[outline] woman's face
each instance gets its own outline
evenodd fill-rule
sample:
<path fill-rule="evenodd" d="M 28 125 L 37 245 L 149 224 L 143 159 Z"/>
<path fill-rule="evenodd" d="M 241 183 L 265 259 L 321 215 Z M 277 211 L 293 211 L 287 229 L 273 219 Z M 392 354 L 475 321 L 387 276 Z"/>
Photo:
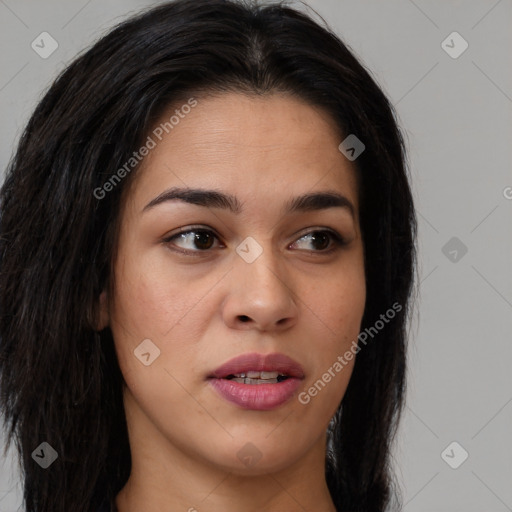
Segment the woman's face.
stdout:
<path fill-rule="evenodd" d="M 355 168 L 337 148 L 343 138 L 328 114 L 289 96 L 277 94 L 261 98 L 230 93 L 190 100 L 190 108 L 173 107 L 161 118 L 169 133 L 156 125 L 148 140 L 149 154 L 145 157 L 123 205 L 115 271 L 115 289 L 103 317 L 113 332 L 119 362 L 126 383 L 125 406 L 132 449 L 135 444 L 148 456 L 207 464 L 240 474 L 259 473 L 283 469 L 296 462 L 324 457 L 326 428 L 344 395 L 355 359 L 339 363 L 359 333 L 365 302 L 365 277 Z M 165 197 L 166 192 L 174 189 L 212 191 L 229 198 L 230 202 L 196 194 L 188 200 Z M 285 375 L 250 373 L 250 384 L 241 373 L 273 370 Z M 337 200 L 313 196 L 322 192 L 342 196 Z M 240 365 L 220 366 L 241 355 Z M 293 359 L 295 366 L 281 356 L 264 358 L 277 353 Z M 297 202 L 299 196 L 313 197 Z"/>

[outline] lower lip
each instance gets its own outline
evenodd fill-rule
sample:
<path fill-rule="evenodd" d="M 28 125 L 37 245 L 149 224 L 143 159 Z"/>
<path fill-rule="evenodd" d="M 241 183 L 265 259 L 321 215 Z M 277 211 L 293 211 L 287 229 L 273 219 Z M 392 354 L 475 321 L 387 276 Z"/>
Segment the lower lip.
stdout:
<path fill-rule="evenodd" d="M 301 383 L 301 379 L 289 377 L 289 378 L 279 383 L 259 384 L 243 384 L 226 379 L 212 378 L 208 381 L 220 395 L 228 401 L 235 404 L 244 409 L 259 410 L 270 410 L 278 407 L 285 403 L 293 397 Z"/>

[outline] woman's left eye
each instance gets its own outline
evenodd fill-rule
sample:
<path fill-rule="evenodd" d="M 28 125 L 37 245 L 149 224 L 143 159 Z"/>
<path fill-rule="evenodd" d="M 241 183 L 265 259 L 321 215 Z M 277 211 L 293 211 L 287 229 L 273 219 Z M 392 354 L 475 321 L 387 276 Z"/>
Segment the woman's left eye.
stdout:
<path fill-rule="evenodd" d="M 314 252 L 330 253 L 346 243 L 339 233 L 329 230 L 316 230 L 308 233 L 299 238 L 293 245 L 295 245 L 302 240 L 307 240 L 307 239 L 315 245 L 317 245 L 317 250 L 313 249 Z"/>

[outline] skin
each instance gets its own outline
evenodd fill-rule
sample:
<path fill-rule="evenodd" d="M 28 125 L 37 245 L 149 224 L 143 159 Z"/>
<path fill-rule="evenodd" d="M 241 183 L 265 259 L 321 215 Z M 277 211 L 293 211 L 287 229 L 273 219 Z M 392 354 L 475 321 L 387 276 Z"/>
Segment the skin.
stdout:
<path fill-rule="evenodd" d="M 327 426 L 345 394 L 355 360 L 350 361 L 306 406 L 295 397 L 272 411 L 245 410 L 227 401 L 210 386 L 206 377 L 224 362 L 240 354 L 282 352 L 302 364 L 305 375 L 298 392 L 306 391 L 348 350 L 359 333 L 366 297 L 363 251 L 355 169 L 337 148 L 343 138 L 329 114 L 294 97 L 278 93 L 261 97 L 226 93 L 197 97 L 198 103 L 145 158 L 122 204 L 113 294 L 101 293 L 100 329 L 110 325 L 126 385 L 124 399 L 132 457 L 132 473 L 115 501 L 120 512 L 199 511 L 336 512 L 324 478 Z M 166 189 L 177 186 L 215 189 L 236 196 L 244 208 L 238 215 L 225 209 L 194 205 L 174 199 L 142 212 L 145 206 Z M 283 215 L 282 206 L 293 196 L 325 190 L 337 191 L 354 205 L 354 215 L 346 208 L 335 207 Z M 179 238 L 167 243 L 162 241 L 184 228 L 193 229 L 197 226 L 214 231 L 203 245 Z M 264 252 L 250 264 L 237 254 L 236 247 L 249 236 L 256 240 Z M 133 353 L 144 339 L 151 339 L 161 354 L 147 367 Z M 250 441 L 262 458 L 249 467 L 236 454 Z M 338 247 L 334 238 L 315 240 L 312 231 L 333 230 L 346 239 L 346 245 Z M 175 105 L 161 119 L 168 120 L 175 110 Z M 177 252 L 181 248 L 194 254 L 188 255 Z"/>

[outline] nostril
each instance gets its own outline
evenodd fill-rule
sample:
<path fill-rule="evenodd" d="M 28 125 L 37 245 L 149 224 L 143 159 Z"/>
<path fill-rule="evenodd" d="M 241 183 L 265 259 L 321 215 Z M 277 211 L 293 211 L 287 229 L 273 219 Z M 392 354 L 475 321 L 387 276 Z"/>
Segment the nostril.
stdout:
<path fill-rule="evenodd" d="M 249 317 L 245 315 L 242 315 L 239 317 L 242 322 L 246 322 L 250 320 L 250 318 Z"/>

